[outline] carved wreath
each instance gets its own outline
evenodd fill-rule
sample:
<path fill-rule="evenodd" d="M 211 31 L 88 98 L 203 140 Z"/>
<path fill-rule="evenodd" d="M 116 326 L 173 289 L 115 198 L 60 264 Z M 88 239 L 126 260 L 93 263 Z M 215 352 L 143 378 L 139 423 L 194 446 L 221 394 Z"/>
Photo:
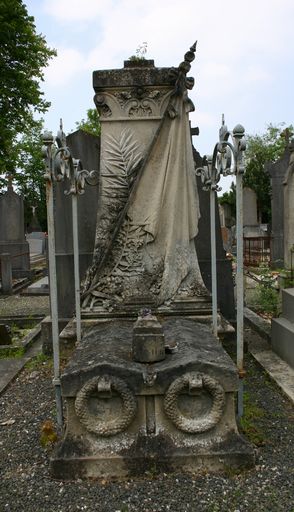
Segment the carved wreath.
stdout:
<path fill-rule="evenodd" d="M 75 402 L 75 410 L 79 419 L 89 432 L 103 437 L 112 436 L 124 431 L 133 420 L 137 409 L 137 405 L 135 397 L 129 388 L 123 380 L 113 376 L 108 375 L 104 375 L 103 380 L 109 382 L 109 389 L 117 392 L 123 400 L 123 410 L 120 416 L 111 420 L 107 421 L 90 412 L 88 406 L 90 397 L 96 392 L 100 393 L 98 388 L 101 376 L 95 377 L 88 381 L 78 393 Z"/>
<path fill-rule="evenodd" d="M 166 414 L 172 422 L 178 429 L 188 433 L 199 433 L 207 431 L 213 428 L 219 421 L 223 413 L 225 401 L 225 394 L 223 388 L 216 380 L 209 376 L 196 373 L 187 373 L 176 379 L 170 386 L 164 398 L 164 409 Z M 200 389 L 204 388 L 212 397 L 213 403 L 210 411 L 207 416 L 196 419 L 188 418 L 181 414 L 177 404 L 179 396 L 183 389 L 190 386 L 194 384 L 194 388 Z"/>

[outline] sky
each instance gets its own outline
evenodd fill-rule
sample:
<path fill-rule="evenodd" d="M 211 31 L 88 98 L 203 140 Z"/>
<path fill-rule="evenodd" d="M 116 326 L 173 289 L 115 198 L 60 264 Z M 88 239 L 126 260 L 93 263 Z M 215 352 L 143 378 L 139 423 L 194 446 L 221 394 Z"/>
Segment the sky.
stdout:
<path fill-rule="evenodd" d="M 189 76 L 195 77 L 195 86 L 189 94 L 195 106 L 195 112 L 190 115 L 192 126 L 200 128 L 200 135 L 193 137 L 193 144 L 201 155 L 212 154 L 216 143 L 223 113 L 229 130 L 239 123 L 243 125 L 247 134 L 251 135 L 264 133 L 268 124 L 294 124 L 294 0 L 248 0 L 242 3 L 235 0 L 72 0 L 23 0 L 29 14 L 35 18 L 36 31 L 44 36 L 49 47 L 57 49 L 58 56 L 51 60 L 44 73 L 44 81 L 41 87 L 51 107 L 44 117 L 46 128 L 56 134 L 62 117 L 65 134 L 73 131 L 79 121 L 86 117 L 87 110 L 94 107 L 93 99 L 92 74 L 93 70 L 122 68 L 124 60 L 129 58 L 143 42 L 147 43 L 146 58 L 153 59 L 157 67 L 177 67 L 190 46 L 197 40 L 197 52 Z M 222 193 L 229 189 L 232 179 L 228 177 L 221 180 Z"/>

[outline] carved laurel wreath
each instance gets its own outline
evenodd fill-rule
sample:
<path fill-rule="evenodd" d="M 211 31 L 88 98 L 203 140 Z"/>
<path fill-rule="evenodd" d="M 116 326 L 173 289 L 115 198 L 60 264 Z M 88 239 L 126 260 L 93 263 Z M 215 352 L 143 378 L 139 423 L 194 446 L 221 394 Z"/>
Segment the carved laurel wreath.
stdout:
<path fill-rule="evenodd" d="M 213 428 L 219 421 L 223 413 L 225 401 L 225 394 L 223 388 L 216 380 L 209 376 L 196 373 L 187 373 L 176 379 L 170 386 L 165 396 L 164 403 L 164 409 L 166 414 L 172 422 L 178 429 L 188 433 L 199 433 L 207 431 Z M 179 395 L 185 387 L 190 386 L 191 383 L 196 381 L 200 384 L 197 386 L 199 389 L 204 388 L 212 396 L 213 402 L 211 409 L 208 415 L 203 418 L 194 419 L 183 416 L 179 411 L 177 403 Z"/>
<path fill-rule="evenodd" d="M 116 391 L 122 399 L 123 403 L 123 410 L 121 416 L 109 421 L 105 421 L 89 411 L 88 405 L 89 399 L 93 393 L 98 391 L 98 385 L 101 378 L 100 376 L 93 378 L 86 383 L 78 393 L 75 402 L 75 410 L 79 419 L 89 432 L 105 437 L 115 435 L 125 430 L 134 418 L 137 409 L 137 405 L 135 397 L 129 388 L 123 380 L 113 376 L 106 375 L 102 377 L 109 382 L 111 389 Z"/>

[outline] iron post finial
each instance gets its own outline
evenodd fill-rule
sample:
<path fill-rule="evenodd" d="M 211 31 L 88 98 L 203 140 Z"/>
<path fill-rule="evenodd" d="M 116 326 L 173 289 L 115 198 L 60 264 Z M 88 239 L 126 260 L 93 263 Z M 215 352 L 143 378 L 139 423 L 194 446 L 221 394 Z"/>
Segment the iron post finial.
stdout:
<path fill-rule="evenodd" d="M 52 144 L 54 140 L 54 139 L 53 135 L 51 131 L 45 130 L 42 136 L 42 140 L 44 144 L 44 145 L 48 146 Z"/>
<path fill-rule="evenodd" d="M 195 54 L 196 50 L 196 49 L 198 41 L 196 40 L 194 44 L 190 47 L 190 51 L 194 52 Z"/>
<path fill-rule="evenodd" d="M 238 124 L 234 127 L 233 132 L 233 136 L 239 139 L 240 139 L 244 136 L 245 132 L 245 128 L 240 124 Z"/>

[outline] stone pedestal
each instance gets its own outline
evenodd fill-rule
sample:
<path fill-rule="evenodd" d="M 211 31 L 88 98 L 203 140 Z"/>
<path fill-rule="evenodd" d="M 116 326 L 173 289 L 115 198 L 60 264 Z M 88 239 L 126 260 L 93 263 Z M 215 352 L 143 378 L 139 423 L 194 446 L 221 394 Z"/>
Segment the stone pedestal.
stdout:
<path fill-rule="evenodd" d="M 2 253 L 4 254 L 0 254 L 1 272 L 0 277 L 1 275 L 1 287 L 2 293 L 11 294 L 12 292 L 13 285 L 12 276 L 12 270 L 11 257 L 9 253 Z"/>
<path fill-rule="evenodd" d="M 245 468 L 254 463 L 253 450 L 238 433 L 235 421 L 235 411 L 234 396 L 238 387 L 238 379 L 236 369 L 232 361 L 212 334 L 210 327 L 185 318 L 175 317 L 161 322 L 166 345 L 177 342 L 178 352 L 166 354 L 165 360 L 151 364 L 136 363 L 132 357 L 133 322 L 120 319 L 98 323 L 88 330 L 61 378 L 62 393 L 67 405 L 67 430 L 64 440 L 57 448 L 51 460 L 51 472 L 54 477 L 63 479 L 130 476 L 142 474 L 147 471 L 177 471 L 218 470 L 226 467 Z"/>
<path fill-rule="evenodd" d="M 289 162 L 290 152 L 288 147 L 287 147 L 282 157 L 276 163 L 268 163 L 265 167 L 265 171 L 269 173 L 271 180 L 272 193 L 271 194 L 271 205 L 272 215 L 271 224 L 272 246 L 272 265 L 279 268 L 283 267 L 284 263 L 284 189 L 283 184 Z"/>
<path fill-rule="evenodd" d="M 280 317 L 272 319 L 271 328 L 271 345 L 273 350 L 294 369 L 294 288 L 282 289 L 282 312 Z"/>
<path fill-rule="evenodd" d="M 289 162 L 284 182 L 284 250 L 284 263 L 285 267 L 289 269 L 293 268 L 294 260 L 293 262 L 294 240 L 294 139 L 290 142 L 289 149 L 290 154 L 289 158 Z"/>

